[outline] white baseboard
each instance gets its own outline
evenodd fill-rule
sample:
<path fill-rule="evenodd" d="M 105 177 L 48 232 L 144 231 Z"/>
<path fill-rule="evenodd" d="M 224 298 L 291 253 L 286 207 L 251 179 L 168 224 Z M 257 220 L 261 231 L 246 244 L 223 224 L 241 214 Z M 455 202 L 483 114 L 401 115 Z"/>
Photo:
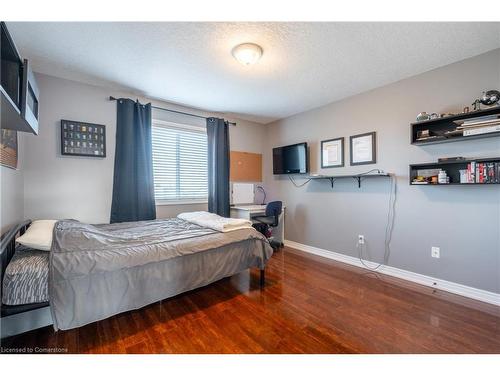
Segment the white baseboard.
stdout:
<path fill-rule="evenodd" d="M 376 272 L 399 278 L 419 284 L 459 295 L 477 300 L 495 305 L 500 306 L 500 294 L 495 293 L 444 280 L 435 278 L 428 276 L 397 268 L 384 265 L 378 268 Z M 285 240 L 285 245 L 292 248 L 309 253 L 323 257 L 366 269 L 358 258 L 346 255 L 299 243 L 293 241 Z M 364 263 L 370 267 L 377 267 L 376 263 L 364 260 Z"/>

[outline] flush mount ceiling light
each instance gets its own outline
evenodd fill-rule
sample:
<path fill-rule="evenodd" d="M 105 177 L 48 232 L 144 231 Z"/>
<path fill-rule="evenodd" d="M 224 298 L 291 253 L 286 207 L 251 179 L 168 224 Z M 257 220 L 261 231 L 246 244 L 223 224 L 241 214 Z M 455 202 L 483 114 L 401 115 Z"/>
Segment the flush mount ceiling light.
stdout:
<path fill-rule="evenodd" d="M 231 52 L 234 58 L 242 64 L 245 65 L 251 65 L 256 63 L 261 57 L 263 53 L 262 49 L 259 45 L 252 43 L 244 43 L 234 47 Z"/>

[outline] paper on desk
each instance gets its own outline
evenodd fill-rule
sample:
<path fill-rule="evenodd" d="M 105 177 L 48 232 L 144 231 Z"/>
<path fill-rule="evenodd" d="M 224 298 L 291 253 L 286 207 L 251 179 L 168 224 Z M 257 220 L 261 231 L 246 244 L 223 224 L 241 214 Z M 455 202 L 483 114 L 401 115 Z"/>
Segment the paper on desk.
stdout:
<path fill-rule="evenodd" d="M 246 183 L 233 183 L 232 192 L 232 204 L 250 204 L 254 203 L 254 184 Z"/>

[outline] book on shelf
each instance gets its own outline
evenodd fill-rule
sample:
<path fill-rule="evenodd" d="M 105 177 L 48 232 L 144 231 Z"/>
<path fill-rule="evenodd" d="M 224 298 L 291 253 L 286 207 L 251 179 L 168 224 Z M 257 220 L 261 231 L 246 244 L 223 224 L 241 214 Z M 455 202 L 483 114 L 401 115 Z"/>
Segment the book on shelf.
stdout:
<path fill-rule="evenodd" d="M 482 134 L 492 133 L 496 132 L 500 132 L 500 121 L 497 125 L 482 127 L 476 127 L 469 129 L 468 128 L 463 130 L 463 134 L 464 136 L 468 136 Z"/>
<path fill-rule="evenodd" d="M 496 119 L 491 121 L 483 122 L 475 124 L 467 125 L 461 125 L 457 126 L 457 129 L 468 129 L 484 127 L 496 125 L 500 124 L 500 119 Z"/>
<path fill-rule="evenodd" d="M 459 125 L 460 128 L 465 127 L 483 126 L 486 125 L 494 123 L 500 121 L 499 115 L 488 115 L 490 116 L 485 116 L 468 120 L 457 120 L 453 122 L 458 125 Z"/>
<path fill-rule="evenodd" d="M 476 162 L 474 161 L 467 164 L 466 177 L 466 183 L 487 184 L 500 184 L 500 162 Z"/>
<path fill-rule="evenodd" d="M 449 138 L 459 136 L 463 136 L 463 132 L 465 132 L 461 129 L 456 129 L 454 130 L 449 130 L 444 132 L 443 135 L 444 137 Z"/>

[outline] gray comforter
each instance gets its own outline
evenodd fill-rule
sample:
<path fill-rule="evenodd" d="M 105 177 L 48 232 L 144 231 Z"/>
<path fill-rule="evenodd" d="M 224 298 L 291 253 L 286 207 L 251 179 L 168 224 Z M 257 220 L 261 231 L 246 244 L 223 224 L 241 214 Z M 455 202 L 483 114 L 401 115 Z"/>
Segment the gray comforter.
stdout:
<path fill-rule="evenodd" d="M 52 248 L 50 254 L 49 283 L 50 304 L 55 329 L 72 329 L 126 311 L 139 308 L 149 304 L 210 283 L 252 267 L 263 269 L 272 254 L 272 250 L 264 237 L 252 228 L 223 233 L 199 226 L 180 219 L 168 219 L 128 223 L 96 225 L 91 225 L 71 220 L 60 221 L 55 225 Z"/>

